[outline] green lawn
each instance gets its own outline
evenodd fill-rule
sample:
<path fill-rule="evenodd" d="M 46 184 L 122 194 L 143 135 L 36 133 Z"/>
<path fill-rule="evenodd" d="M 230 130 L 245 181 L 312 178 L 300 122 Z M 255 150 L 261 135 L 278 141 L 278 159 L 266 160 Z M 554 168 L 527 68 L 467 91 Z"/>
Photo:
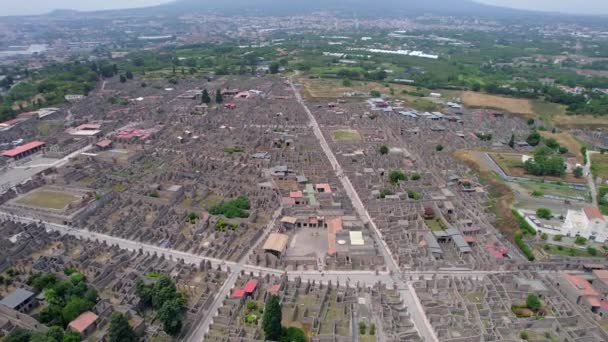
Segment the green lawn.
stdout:
<path fill-rule="evenodd" d="M 530 100 L 533 112 L 540 116 L 541 119 L 546 122 L 551 122 L 551 117 L 559 115 L 564 115 L 565 113 L 566 107 L 562 105 L 547 102 L 540 100 Z"/>
<path fill-rule="evenodd" d="M 529 191 L 530 195 L 531 194 L 536 191 L 538 194 L 561 197 L 566 198 L 573 198 L 578 197 L 583 198 L 588 201 L 590 200 L 590 193 L 586 187 L 584 191 L 567 185 L 555 183 L 544 182 L 526 181 L 523 182 L 517 182 L 520 186 Z"/>
<path fill-rule="evenodd" d="M 52 191 L 43 191 L 37 191 L 26 195 L 22 198 L 17 201 L 19 203 L 34 207 L 56 209 L 63 209 L 69 204 L 78 200 L 79 197 L 67 193 Z"/>
<path fill-rule="evenodd" d="M 581 249 L 574 247 L 564 247 L 560 250 L 558 246 L 550 244 L 538 244 L 534 246 L 548 254 L 556 256 L 584 257 L 594 257 L 594 256 L 590 255 L 585 248 Z M 601 249 L 597 249 L 598 253 L 595 257 L 602 257 L 601 256 L 603 252 Z"/>
<path fill-rule="evenodd" d="M 440 219 L 436 218 L 434 219 L 425 219 L 425 223 L 430 230 L 433 231 L 441 231 L 446 229 L 445 225 L 443 223 Z"/>
<path fill-rule="evenodd" d="M 332 131 L 332 136 L 334 140 L 339 141 L 356 141 L 361 140 L 361 136 L 360 136 L 359 132 L 358 132 L 354 130 L 334 130 L 336 131 Z"/>
<path fill-rule="evenodd" d="M 591 167 L 591 171 L 594 177 L 600 177 L 605 180 L 608 179 L 608 154 L 591 154 L 591 160 L 592 164 Z"/>

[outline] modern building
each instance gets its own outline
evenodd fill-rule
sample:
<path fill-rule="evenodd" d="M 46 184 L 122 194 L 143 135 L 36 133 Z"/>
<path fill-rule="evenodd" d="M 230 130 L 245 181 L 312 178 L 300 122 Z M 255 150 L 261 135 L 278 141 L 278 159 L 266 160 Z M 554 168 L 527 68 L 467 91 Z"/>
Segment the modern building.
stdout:
<path fill-rule="evenodd" d="M 28 290 L 22 288 L 18 288 L 13 292 L 8 295 L 0 301 L 0 305 L 2 305 L 14 310 L 24 313 L 34 308 L 37 304 L 36 297 L 34 293 Z"/>
<path fill-rule="evenodd" d="M 561 228 L 561 234 L 567 236 L 581 236 L 586 238 L 589 240 L 604 243 L 608 238 L 608 225 L 606 219 L 597 207 L 586 207 L 579 211 L 573 210 L 568 210 L 563 226 Z"/>

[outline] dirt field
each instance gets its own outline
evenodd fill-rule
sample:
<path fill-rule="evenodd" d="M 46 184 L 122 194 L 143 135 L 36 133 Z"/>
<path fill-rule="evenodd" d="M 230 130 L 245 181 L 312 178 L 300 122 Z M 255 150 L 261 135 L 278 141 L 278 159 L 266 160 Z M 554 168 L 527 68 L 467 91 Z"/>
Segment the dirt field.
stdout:
<path fill-rule="evenodd" d="M 552 138 L 556 139 L 561 146 L 566 147 L 569 151 L 567 155 L 569 157 L 574 157 L 577 161 L 577 162 L 582 164 L 584 163 L 582 154 L 580 153 L 582 146 L 582 144 L 568 132 L 553 133 L 546 131 L 540 131 L 541 135 L 545 138 Z"/>
<path fill-rule="evenodd" d="M 554 125 L 564 128 L 589 128 L 593 129 L 602 127 L 603 128 L 608 128 L 608 118 L 604 117 L 595 117 L 591 115 L 560 115 L 553 118 Z"/>
<path fill-rule="evenodd" d="M 52 191 L 37 191 L 32 193 L 25 196 L 17 201 L 19 203 L 34 207 L 56 209 L 63 209 L 69 204 L 78 200 L 80 198 L 71 194 L 67 193 Z"/>
<path fill-rule="evenodd" d="M 529 117 L 534 117 L 535 114 L 529 100 L 525 99 L 521 99 L 498 96 L 468 91 L 462 94 L 462 99 L 465 106 L 483 108 L 489 108 L 506 111 L 511 113 L 518 114 Z"/>

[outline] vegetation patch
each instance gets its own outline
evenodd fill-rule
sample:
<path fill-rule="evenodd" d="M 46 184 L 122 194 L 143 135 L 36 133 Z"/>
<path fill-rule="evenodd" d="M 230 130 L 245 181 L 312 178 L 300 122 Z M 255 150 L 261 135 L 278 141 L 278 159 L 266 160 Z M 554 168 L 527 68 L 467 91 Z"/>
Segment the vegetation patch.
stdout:
<path fill-rule="evenodd" d="M 358 131 L 354 130 L 335 130 L 331 132 L 332 136 L 335 141 L 357 141 L 361 140 L 361 136 Z"/>
<path fill-rule="evenodd" d="M 228 201 L 224 201 L 217 205 L 213 206 L 208 210 L 211 215 L 222 215 L 228 218 L 245 218 L 249 217 L 249 213 L 250 205 L 249 199 L 245 196 L 240 196 L 233 200 Z"/>

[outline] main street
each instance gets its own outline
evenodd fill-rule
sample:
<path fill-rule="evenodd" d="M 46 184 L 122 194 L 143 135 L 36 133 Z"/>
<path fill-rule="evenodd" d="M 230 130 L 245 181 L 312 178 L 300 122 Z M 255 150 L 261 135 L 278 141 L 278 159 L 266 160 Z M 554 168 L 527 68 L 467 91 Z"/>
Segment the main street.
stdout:
<path fill-rule="evenodd" d="M 400 269 L 381 233 L 365 207 L 349 178 L 344 172 L 322 132 L 316 119 L 306 104 L 292 80 L 289 83 L 294 93 L 296 99 L 307 114 L 310 125 L 313 129 L 314 134 L 331 165 L 336 175 L 341 182 L 343 187 L 359 217 L 370 226 L 375 234 L 375 239 L 383 254 L 385 264 L 392 275 L 400 275 Z M 423 309 L 419 302 L 416 294 L 412 287 L 405 283 L 398 276 L 393 279 L 391 284 L 403 289 L 401 292 L 405 304 L 421 337 L 426 341 L 439 341 L 432 327 L 429 322 Z"/>

